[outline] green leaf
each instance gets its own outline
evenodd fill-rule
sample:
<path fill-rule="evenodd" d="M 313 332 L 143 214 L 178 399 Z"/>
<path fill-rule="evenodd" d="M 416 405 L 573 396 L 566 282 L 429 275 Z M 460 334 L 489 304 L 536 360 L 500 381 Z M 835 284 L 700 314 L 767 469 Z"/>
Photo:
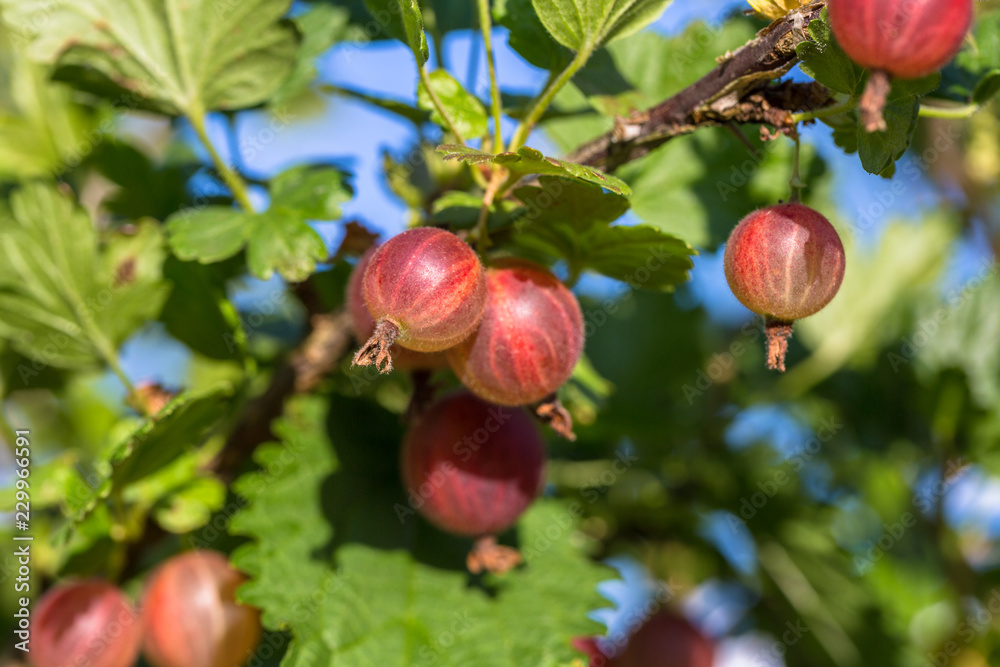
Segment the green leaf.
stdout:
<path fill-rule="evenodd" d="M 859 122 L 857 135 L 858 151 L 862 165 L 869 173 L 886 175 L 886 171 L 903 155 L 911 143 L 919 115 L 920 96 L 936 88 L 940 81 L 940 75 L 934 74 L 920 79 L 894 81 L 883 113 L 888 129 L 881 132 L 866 132 Z"/>
<path fill-rule="evenodd" d="M 290 7 L 290 0 L 249 0 L 221 5 L 213 0 L 83 0 L 53 4 L 47 0 L 0 0 L 6 22 L 21 33 L 35 36 L 27 51 L 30 58 L 58 66 L 60 77 L 98 90 L 125 105 L 142 107 L 169 114 L 201 115 L 206 110 L 246 108 L 267 100 L 285 81 L 295 64 L 298 47 L 297 33 L 292 23 L 281 20 Z"/>
<path fill-rule="evenodd" d="M 432 87 L 442 105 L 446 110 L 454 124 L 457 131 L 464 137 L 471 138 L 484 136 L 487 132 L 488 116 L 482 104 L 477 98 L 466 91 L 458 81 L 447 72 L 439 69 L 432 72 L 428 75 Z M 446 123 L 437 111 L 425 86 L 421 81 L 418 85 L 418 107 L 430 112 L 432 121 L 443 127 Z"/>
<path fill-rule="evenodd" d="M 353 192 L 346 173 L 333 167 L 302 165 L 285 171 L 275 177 L 270 183 L 271 203 L 272 209 L 282 209 L 308 219 L 325 220 L 332 220 L 341 218 L 340 205 L 351 198 Z"/>
<path fill-rule="evenodd" d="M 0 236 L 0 264 L 6 268 L 0 274 L 0 337 L 9 339 L 16 350 L 42 364 L 65 368 L 82 368 L 97 365 L 143 320 L 156 314 L 166 295 L 158 284 L 161 259 L 159 234 L 151 225 L 143 225 L 139 234 L 131 239 L 117 236 L 103 255 L 98 253 L 96 235 L 88 215 L 68 196 L 47 185 L 32 182 L 10 196 L 11 211 L 4 215 L 4 231 Z"/>
<path fill-rule="evenodd" d="M 562 45 L 574 51 L 590 51 L 599 46 L 637 32 L 657 19 L 672 0 L 595 0 L 587 2 L 577 2 L 573 0 L 532 0 L 532 4 L 540 20 L 552 37 Z"/>
<path fill-rule="evenodd" d="M 215 425 L 226 416 L 233 391 L 229 383 L 199 391 L 185 392 L 177 396 L 152 418 L 145 419 L 124 438 L 111 452 L 108 458 L 110 473 L 97 484 L 90 485 L 91 493 L 77 508 L 75 521 L 81 521 L 103 500 L 114 494 L 122 494 L 126 487 L 139 482 L 167 467 L 191 449 L 200 445 L 208 436 Z"/>
<path fill-rule="evenodd" d="M 195 262 L 182 262 L 175 257 L 170 257 L 164 265 L 164 275 L 171 287 L 170 295 L 161 311 L 160 320 L 165 326 L 168 333 L 194 351 L 209 358 L 229 360 L 237 358 L 239 347 L 237 334 L 238 316 L 228 299 L 224 287 L 224 281 L 215 275 L 214 268 Z"/>
<path fill-rule="evenodd" d="M 428 61 L 428 49 L 421 11 L 417 0 L 365 0 L 365 4 L 375 21 L 391 36 L 405 43 L 417 59 L 418 65 L 422 66 Z"/>
<path fill-rule="evenodd" d="M 297 52 L 294 68 L 269 101 L 270 108 L 275 108 L 294 103 L 300 97 L 307 92 L 316 81 L 317 75 L 315 60 L 338 42 L 346 38 L 348 30 L 349 12 L 346 8 L 333 6 L 328 4 L 316 4 L 304 13 L 296 16 L 293 20 L 302 37 Z"/>
<path fill-rule="evenodd" d="M 261 446 L 254 457 L 263 470 L 242 476 L 233 488 L 249 502 L 231 523 L 232 532 L 253 538 L 233 554 L 233 563 L 252 577 L 238 592 L 240 600 L 261 607 L 266 628 L 289 630 L 294 637 L 282 664 L 295 667 L 330 663 L 334 654 L 338 665 L 420 665 L 432 660 L 447 665 L 561 665 L 578 656 L 569 645 L 573 636 L 594 633 L 598 628 L 585 613 L 604 604 L 595 585 L 612 574 L 588 560 L 573 543 L 581 506 L 539 500 L 519 522 L 520 544 L 527 565 L 501 578 L 488 577 L 491 594 L 470 583 L 461 567 L 462 553 L 449 554 L 453 562 L 432 564 L 408 550 L 380 545 L 408 535 L 409 543 L 429 547 L 453 540 L 409 516 L 402 525 L 391 506 L 393 498 L 405 502 L 392 458 L 347 474 L 348 461 L 355 447 L 391 446 L 399 431 L 357 433 L 352 420 L 376 415 L 367 407 L 359 416 L 356 401 L 333 407 L 327 417 L 323 399 L 305 396 L 289 403 L 285 416 L 274 423 L 282 443 Z M 361 533 L 373 539 L 348 540 L 332 528 L 363 531 L 372 519 L 387 530 Z M 369 502 L 370 485 L 379 479 L 390 495 L 378 497 L 389 504 Z M 445 632 L 461 633 L 460 642 L 440 641 Z M 345 513 L 350 506 L 365 514 L 354 519 Z M 336 456 L 326 433 L 335 433 Z"/>
<path fill-rule="evenodd" d="M 536 13 L 531 0 L 501 0 L 494 4 L 494 13 L 497 23 L 507 28 L 510 32 L 508 40 L 509 46 L 534 66 L 551 71 L 563 70 L 571 61 L 573 57 L 572 52 L 553 40 Z"/>
<path fill-rule="evenodd" d="M 236 254 L 243 246 L 248 236 L 253 220 L 252 216 L 231 207 L 209 206 L 201 209 L 187 209 L 179 211 L 166 220 L 166 226 L 171 249 L 178 258 L 187 261 L 194 260 L 205 264 L 220 261 Z"/>
<path fill-rule="evenodd" d="M 865 70 L 853 62 L 836 41 L 829 19 L 829 9 L 823 8 L 819 19 L 811 21 L 808 30 L 812 41 L 801 42 L 795 49 L 801 61 L 800 66 L 804 73 L 832 90 L 852 96 L 860 95 L 865 77 Z"/>
<path fill-rule="evenodd" d="M 628 202 L 623 197 L 555 178 L 542 176 L 539 185 L 519 188 L 513 194 L 525 204 L 526 214 L 515 223 L 517 233 L 514 242 L 523 248 L 554 258 L 565 259 L 569 265 L 572 279 L 585 270 L 591 270 L 638 287 L 668 290 L 687 280 L 687 273 L 693 266 L 689 256 L 696 253 L 689 245 L 651 226 L 610 226 L 628 209 Z"/>
<path fill-rule="evenodd" d="M 170 286 L 163 282 L 163 265 L 166 258 L 163 235 L 159 224 L 148 220 L 139 224 L 134 231 L 127 234 L 119 232 L 114 234 L 106 245 L 102 258 L 103 267 L 101 277 L 111 301 L 109 307 L 97 309 L 95 319 L 100 329 L 117 345 L 124 341 L 130 334 L 158 316 L 168 296 Z"/>
<path fill-rule="evenodd" d="M 8 51 L 4 33 L 0 32 L 0 54 L 4 55 L 5 84 L 0 105 L 0 178 L 14 180 L 42 177 L 60 173 L 78 164 L 93 147 L 92 134 L 102 115 L 72 102 L 71 91 L 60 85 L 51 83 L 49 69 L 29 62 L 17 53 Z"/>
<path fill-rule="evenodd" d="M 997 12 L 984 12 L 976 17 L 970 35 L 957 55 L 942 71 L 943 81 L 941 89 L 934 95 L 961 102 L 983 104 L 993 97 L 1000 89 L 1000 16 Z"/>
<path fill-rule="evenodd" d="M 276 272 L 289 282 L 301 282 L 310 276 L 315 270 L 317 263 L 327 258 L 327 249 L 321 237 L 299 216 L 277 208 L 254 217 L 248 236 L 247 261 L 251 273 L 262 280 L 267 280 Z"/>
<path fill-rule="evenodd" d="M 628 185 L 616 177 L 608 175 L 590 167 L 545 156 L 540 151 L 524 146 L 515 153 L 510 152 L 493 155 L 460 145 L 440 145 L 436 150 L 444 154 L 444 160 L 456 159 L 473 164 L 493 163 L 501 165 L 509 171 L 513 180 L 518 180 L 524 176 L 535 174 L 547 174 L 567 177 L 600 186 L 620 195 L 631 196 L 631 190 Z"/>

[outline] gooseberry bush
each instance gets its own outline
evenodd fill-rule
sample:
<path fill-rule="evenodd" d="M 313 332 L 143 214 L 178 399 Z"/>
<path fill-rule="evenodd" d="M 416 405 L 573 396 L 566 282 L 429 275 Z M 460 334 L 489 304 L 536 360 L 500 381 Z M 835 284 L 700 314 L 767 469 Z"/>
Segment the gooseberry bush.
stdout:
<path fill-rule="evenodd" d="M 0 598 L 4 664 L 182 667 L 403 665 L 705 667 L 723 665 L 999 665 L 1000 569 L 995 499 L 1000 466 L 1000 279 L 994 257 L 1000 245 L 1000 6 L 969 0 L 760 0 L 707 3 L 690 0 L 356 0 L 0 0 L 0 441 Z"/>

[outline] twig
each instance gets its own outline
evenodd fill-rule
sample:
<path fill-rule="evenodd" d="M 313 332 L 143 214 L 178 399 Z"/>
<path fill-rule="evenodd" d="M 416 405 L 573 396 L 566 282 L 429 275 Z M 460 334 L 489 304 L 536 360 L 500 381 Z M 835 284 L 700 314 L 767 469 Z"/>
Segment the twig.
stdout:
<path fill-rule="evenodd" d="M 580 147 L 568 156 L 568 160 L 612 171 L 623 164 L 641 157 L 674 137 L 693 132 L 700 127 L 724 125 L 728 123 L 766 123 L 783 130 L 794 126 L 792 112 L 816 110 L 827 106 L 833 101 L 828 89 L 816 83 L 785 83 L 774 87 L 769 83 L 785 75 L 797 61 L 796 46 L 809 38 L 806 29 L 810 21 L 817 19 L 827 1 L 821 0 L 793 12 L 762 31 L 752 40 L 728 56 L 720 65 L 696 82 L 665 101 L 643 112 L 618 121 L 614 130 Z"/>

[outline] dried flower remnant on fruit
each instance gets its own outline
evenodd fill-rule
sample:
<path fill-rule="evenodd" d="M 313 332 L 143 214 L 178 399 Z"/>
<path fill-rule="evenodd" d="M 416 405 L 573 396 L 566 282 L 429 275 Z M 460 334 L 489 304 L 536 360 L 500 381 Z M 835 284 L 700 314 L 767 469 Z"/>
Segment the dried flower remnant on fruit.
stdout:
<path fill-rule="evenodd" d="M 971 24 L 973 13 L 973 0 L 880 0 L 830 0 L 829 7 L 830 22 L 837 41 L 851 59 L 871 71 L 868 83 L 858 107 L 867 132 L 886 130 L 883 112 L 891 87 L 891 78 L 914 79 L 928 75 L 942 68 L 956 55 Z"/>
<path fill-rule="evenodd" d="M 486 303 L 486 281 L 481 263 L 470 247 L 452 233 L 436 228 L 417 228 L 401 233 L 376 249 L 370 258 L 362 280 L 362 289 L 365 305 L 376 325 L 373 334 L 354 356 L 354 365 L 376 365 L 380 372 L 389 372 L 392 368 L 391 348 L 393 344 L 421 352 L 434 352 L 448 349 L 469 336 L 478 324 Z"/>
<path fill-rule="evenodd" d="M 768 344 L 768 369 L 785 371 L 785 356 L 794 321 L 818 312 L 830 302 L 839 290 L 845 271 L 845 253 L 840 237 L 826 218 L 811 208 L 797 203 L 788 203 L 755 211 L 742 220 L 733 231 L 726 246 L 724 260 L 726 278 L 733 293 L 744 306 L 765 318 Z"/>

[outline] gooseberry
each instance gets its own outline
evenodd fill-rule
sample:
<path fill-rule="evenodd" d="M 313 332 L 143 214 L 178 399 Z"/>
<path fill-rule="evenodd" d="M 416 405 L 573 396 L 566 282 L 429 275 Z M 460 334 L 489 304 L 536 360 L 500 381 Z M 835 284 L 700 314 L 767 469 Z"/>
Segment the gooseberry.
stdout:
<path fill-rule="evenodd" d="M 907 79 L 923 77 L 940 69 L 956 55 L 970 26 L 973 13 L 972 0 L 834 0 L 829 1 L 829 17 L 834 34 L 844 51 L 858 64 L 870 70 L 869 80 L 858 107 L 868 132 L 886 130 L 886 125 L 882 113 L 891 85 L 891 77 Z"/>
<path fill-rule="evenodd" d="M 365 304 L 363 290 L 363 278 L 368 265 L 377 248 L 373 246 L 366 251 L 358 261 L 349 278 L 346 293 L 346 304 L 351 317 L 352 329 L 356 339 L 363 343 L 371 337 L 375 330 L 376 324 Z M 415 351 L 393 344 L 389 351 L 393 367 L 398 370 L 405 371 L 436 370 L 447 366 L 447 361 L 443 352 L 424 353 Z"/>
<path fill-rule="evenodd" d="M 582 314 L 576 298 L 554 275 L 541 266 L 522 260 L 504 260 L 487 270 L 487 305 L 478 329 L 468 338 L 449 350 L 446 355 L 453 370 L 466 387 L 485 400 L 502 405 L 524 405 L 536 402 L 555 392 L 570 376 L 582 352 L 584 335 Z"/>
<path fill-rule="evenodd" d="M 483 268 L 475 252 L 454 234 L 437 228 L 418 228 L 403 232 L 376 249 L 369 261 L 363 277 L 363 293 L 366 306 L 375 323 L 374 333 L 355 355 L 353 363 L 362 365 L 375 364 L 380 371 L 387 372 L 392 368 L 391 347 L 393 343 L 421 352 L 433 352 L 447 349 L 469 336 L 479 323 L 486 301 L 486 283 Z"/>
<path fill-rule="evenodd" d="M 768 368 L 784 371 L 787 342 L 794 321 L 818 312 L 830 302 L 839 290 L 845 271 L 845 253 L 840 237 L 827 219 L 815 210 L 798 203 L 787 203 L 755 211 L 743 219 L 733 231 L 726 246 L 724 258 L 725 273 L 730 287 L 737 299 L 752 311 L 764 317 L 768 338 Z"/>
<path fill-rule="evenodd" d="M 235 591 L 247 578 L 232 567 L 225 556 L 215 551 L 193 550 L 172 558 L 158 568 L 148 582 L 143 601 L 143 613 L 146 633 L 143 649 L 146 660 L 156 667 L 237 667 L 248 661 L 262 634 L 258 609 L 236 603 Z"/>
<path fill-rule="evenodd" d="M 401 451 L 401 471 L 412 506 L 437 527 L 454 534 L 487 539 L 478 543 L 473 555 L 492 550 L 490 538 L 512 526 L 540 492 L 544 479 L 546 461 L 544 443 L 530 416 L 523 409 L 492 405 L 469 393 L 463 391 L 444 398 L 429 407 L 408 432 Z M 476 570 L 479 565 L 474 557 L 470 562 L 470 569 Z"/>
<path fill-rule="evenodd" d="M 35 667 L 58 667 L 87 664 L 93 667 L 132 667 L 138 658 L 142 637 L 142 619 L 119 589 L 107 582 L 97 579 L 58 585 L 42 596 L 33 611 L 35 632 L 28 657 Z"/>
<path fill-rule="evenodd" d="M 573 641 L 574 647 L 590 656 L 590 667 L 712 667 L 714 659 L 714 644 L 685 618 L 668 611 L 660 611 L 648 619 L 629 637 L 623 647 L 616 647 L 613 642 L 599 643 L 592 638 L 578 638 Z"/>

